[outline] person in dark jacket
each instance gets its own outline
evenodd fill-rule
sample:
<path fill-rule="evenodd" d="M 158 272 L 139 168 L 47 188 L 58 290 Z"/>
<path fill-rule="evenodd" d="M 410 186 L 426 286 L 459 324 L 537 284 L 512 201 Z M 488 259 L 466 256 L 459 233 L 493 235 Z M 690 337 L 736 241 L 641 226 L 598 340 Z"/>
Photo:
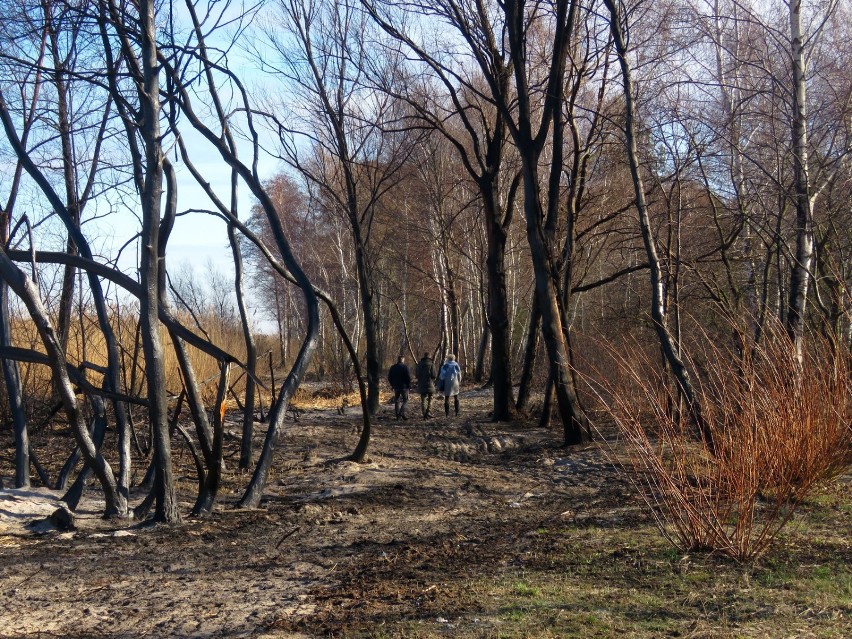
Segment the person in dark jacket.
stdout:
<path fill-rule="evenodd" d="M 421 409 L 423 417 L 427 419 L 432 417 L 430 411 L 432 399 L 435 392 L 435 385 L 434 383 L 435 375 L 433 362 L 428 353 L 424 353 L 416 368 L 416 373 L 418 391 L 421 397 Z"/>
<path fill-rule="evenodd" d="M 408 399 L 409 391 L 412 381 L 410 372 L 405 362 L 404 356 L 399 356 L 397 363 L 390 367 L 388 374 L 388 380 L 394 391 L 394 403 L 396 419 L 408 420 L 405 411 Z"/>

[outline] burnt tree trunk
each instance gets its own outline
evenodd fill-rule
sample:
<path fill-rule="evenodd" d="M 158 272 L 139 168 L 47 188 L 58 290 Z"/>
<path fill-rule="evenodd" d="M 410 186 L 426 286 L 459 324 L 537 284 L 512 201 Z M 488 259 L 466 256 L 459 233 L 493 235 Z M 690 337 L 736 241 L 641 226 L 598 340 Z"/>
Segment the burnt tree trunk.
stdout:
<path fill-rule="evenodd" d="M 74 240 L 81 255 L 88 260 L 92 260 L 93 255 L 88 243 L 78 227 L 74 225 L 71 215 L 49 181 L 32 159 L 16 132 L 3 95 L 0 89 L 0 117 L 9 142 L 24 168 L 48 200 Z M 92 273 L 88 273 L 88 281 L 98 320 L 107 349 L 109 390 L 115 393 L 120 392 L 120 361 L 118 345 L 110 321 L 109 313 L 99 279 Z M 123 495 L 122 503 L 126 504 L 130 467 L 129 441 L 125 405 L 120 401 L 114 401 L 114 407 L 119 435 L 119 457 L 120 463 L 118 485 Z"/>
<path fill-rule="evenodd" d="M 195 371 L 188 354 L 183 340 L 172 328 L 168 328 L 169 336 L 173 346 L 184 386 L 183 392 L 180 396 L 173 420 L 176 425 L 183 397 L 187 400 L 195 428 L 205 466 L 199 470 L 199 488 L 193 513 L 199 512 L 200 505 L 208 502 L 206 474 L 214 462 L 213 443 L 214 437 L 207 414 Z M 169 309 L 169 300 L 166 291 L 166 248 L 177 216 L 177 181 L 173 165 L 164 157 L 163 165 L 166 188 L 166 204 L 163 218 L 160 224 L 158 251 L 160 262 L 160 268 L 158 272 L 158 292 L 161 308 Z M 174 430 L 170 427 L 170 433 Z"/>
<path fill-rule="evenodd" d="M 213 511 L 221 480 L 223 460 L 223 442 L 225 414 L 227 406 L 226 401 L 229 382 L 230 365 L 222 362 L 221 366 L 220 377 L 213 417 L 213 431 L 212 452 L 208 465 L 204 486 L 198 501 L 193 510 L 194 515 L 209 515 Z"/>
<path fill-rule="evenodd" d="M 127 501 L 119 491 L 115 477 L 109 464 L 98 451 L 89 434 L 70 379 L 66 362 L 55 330 L 50 322 L 49 316 L 39 297 L 36 285 L 19 270 L 10 260 L 3 246 L 0 250 L 0 274 L 26 306 L 39 334 L 49 360 L 53 378 L 75 438 L 87 465 L 92 468 L 102 487 L 105 499 L 105 516 L 110 517 L 127 515 Z"/>
<path fill-rule="evenodd" d="M 529 316 L 526 332 L 526 341 L 516 406 L 518 410 L 525 411 L 529 403 L 535 366 L 536 356 L 540 339 L 540 322 L 541 316 L 538 300 L 534 297 Z"/>
<path fill-rule="evenodd" d="M 144 147 L 144 178 L 140 201 L 142 212 L 142 225 L 140 239 L 140 282 L 142 289 L 140 300 L 140 321 L 150 419 L 153 427 L 155 474 L 155 522 L 176 522 L 181 520 L 175 491 L 168 419 L 164 355 L 158 320 L 159 292 L 159 235 L 163 190 L 163 153 L 160 124 L 160 79 L 156 33 L 156 3 L 152 0 L 140 0 L 140 38 L 142 69 L 141 86 L 139 92 L 142 118 L 139 128 Z"/>
<path fill-rule="evenodd" d="M 19 368 L 16 361 L 8 358 L 2 358 L 2 365 L 13 429 L 15 445 L 15 488 L 21 488 L 30 486 L 30 478 L 29 435 L 23 405 L 23 396 Z M 11 326 L 9 314 L 9 289 L 4 280 L 0 285 L 0 347 L 7 347 L 12 345 L 11 334 Z M 1 243 L 5 247 L 6 241 Z"/>
<path fill-rule="evenodd" d="M 252 444 L 256 395 L 257 347 L 251 331 L 245 300 L 243 276 L 243 263 L 242 256 L 234 225 L 229 223 L 228 234 L 234 261 L 235 273 L 235 289 L 246 352 L 246 363 L 247 369 L 243 415 L 243 421 L 240 451 L 239 468 L 244 471 L 250 467 L 252 458 Z M 236 203 L 232 202 L 232 210 L 236 216 Z"/>
<path fill-rule="evenodd" d="M 494 192 L 481 189 L 485 196 L 484 203 L 487 237 L 487 269 L 488 295 L 487 303 L 488 317 L 488 325 L 491 331 L 492 352 L 491 369 L 491 380 L 493 388 L 493 421 L 507 421 L 513 419 L 514 411 L 511 357 L 511 329 L 508 308 L 508 299 L 505 264 L 505 259 L 508 228 L 499 214 Z"/>

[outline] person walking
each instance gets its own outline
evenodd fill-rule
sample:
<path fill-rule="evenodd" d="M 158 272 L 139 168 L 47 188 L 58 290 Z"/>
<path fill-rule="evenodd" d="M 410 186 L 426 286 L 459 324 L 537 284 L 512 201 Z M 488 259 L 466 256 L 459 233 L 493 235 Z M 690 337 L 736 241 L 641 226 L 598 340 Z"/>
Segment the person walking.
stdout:
<path fill-rule="evenodd" d="M 445 415 L 449 418 L 450 410 L 450 397 L 454 398 L 455 415 L 458 416 L 459 412 L 459 400 L 458 396 L 460 391 L 461 375 L 461 370 L 459 365 L 456 361 L 455 355 L 450 354 L 441 368 L 439 375 L 439 387 L 442 391 L 444 396 L 444 401 Z"/>
<path fill-rule="evenodd" d="M 409 369 L 405 363 L 405 356 L 399 356 L 397 363 L 390 367 L 388 374 L 388 380 L 394 392 L 394 399 L 395 415 L 397 420 L 401 419 L 408 420 L 405 412 L 412 380 Z"/>
<path fill-rule="evenodd" d="M 430 411 L 432 399 L 435 392 L 435 386 L 434 381 L 435 377 L 433 361 L 430 357 L 428 353 L 424 353 L 417 365 L 415 373 L 417 380 L 417 385 L 418 391 L 421 397 L 421 409 L 423 418 L 427 419 L 432 417 Z"/>

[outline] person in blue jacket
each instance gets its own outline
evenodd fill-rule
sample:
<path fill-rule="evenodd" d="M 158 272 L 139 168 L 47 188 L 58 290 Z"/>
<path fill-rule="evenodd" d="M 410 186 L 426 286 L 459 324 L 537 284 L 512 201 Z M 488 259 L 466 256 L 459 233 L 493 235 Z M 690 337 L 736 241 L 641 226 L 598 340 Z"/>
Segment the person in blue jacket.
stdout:
<path fill-rule="evenodd" d="M 455 355 L 450 354 L 441 368 L 439 375 L 439 387 L 444 396 L 444 402 L 445 414 L 448 418 L 450 414 L 450 397 L 453 397 L 454 401 L 455 415 L 458 416 L 459 412 L 459 397 L 461 378 L 461 369 L 456 360 Z"/>

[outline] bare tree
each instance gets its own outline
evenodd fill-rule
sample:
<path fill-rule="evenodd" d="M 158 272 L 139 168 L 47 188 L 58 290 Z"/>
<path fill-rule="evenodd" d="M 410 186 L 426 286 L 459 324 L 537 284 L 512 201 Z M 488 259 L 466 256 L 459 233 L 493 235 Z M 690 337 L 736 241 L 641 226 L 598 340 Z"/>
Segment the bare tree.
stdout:
<path fill-rule="evenodd" d="M 579 2 L 560 0 L 551 7 L 528 6 L 523 0 L 502 5 L 502 17 L 505 25 L 514 77 L 515 104 L 510 103 L 507 96 L 496 90 L 495 83 L 489 77 L 489 84 L 500 108 L 510 122 L 509 128 L 521 159 L 524 188 L 524 206 L 527 234 L 535 276 L 535 289 L 541 312 L 543 334 L 549 357 L 560 415 L 563 421 L 565 444 L 575 444 L 586 440 L 589 435 L 588 421 L 579 403 L 571 365 L 568 319 L 565 310 L 554 243 L 554 234 L 559 210 L 558 187 L 563 171 L 562 143 L 564 132 L 562 112 L 567 58 L 579 12 Z M 531 41 L 538 30 L 532 26 L 540 20 L 548 20 L 550 40 L 544 62 L 530 57 Z M 542 154 L 549 139 L 552 141 L 546 201 L 542 195 L 539 173 Z"/>
<path fill-rule="evenodd" d="M 131 74 L 138 105 L 138 128 L 127 131 L 134 141 L 130 144 L 134 157 L 134 170 L 139 189 L 142 220 L 140 239 L 140 284 L 144 293 L 140 298 L 140 331 L 145 363 L 149 416 L 153 429 L 155 480 L 155 521 L 174 522 L 181 520 L 175 492 L 169 431 L 163 347 L 159 329 L 158 313 L 160 297 L 159 254 L 160 229 L 164 188 L 164 153 L 161 129 L 161 117 L 159 44 L 157 40 L 157 7 L 154 0 L 141 0 L 138 13 L 138 31 L 128 33 L 127 9 L 113 1 L 109 3 L 109 19 L 104 11 L 100 15 L 105 47 L 110 45 L 109 29 L 114 29 L 121 48 L 121 55 Z M 117 95 L 116 100 L 124 100 L 124 95 Z"/>
<path fill-rule="evenodd" d="M 64 408 L 72 427 L 75 438 L 88 466 L 94 470 L 104 492 L 106 502 L 105 516 L 111 517 L 127 515 L 127 503 L 117 484 L 115 477 L 109 464 L 96 448 L 90 437 L 71 382 L 67 365 L 56 331 L 52 325 L 47 311 L 40 298 L 37 287 L 8 257 L 5 247 L 0 250 L 0 274 L 4 280 L 24 302 L 36 326 L 47 355 Z"/>
<path fill-rule="evenodd" d="M 807 93 L 807 64 L 808 50 L 820 36 L 824 25 L 837 8 L 838 0 L 832 0 L 826 5 L 824 17 L 812 16 L 818 21 L 809 34 L 803 30 L 803 8 L 801 0 L 788 0 L 790 28 L 789 38 L 792 84 L 792 147 L 794 182 L 794 197 L 796 214 L 795 231 L 795 250 L 790 279 L 788 309 L 786 320 L 786 329 L 794 343 L 799 361 L 803 359 L 805 324 L 809 284 L 813 275 L 814 251 L 814 222 L 813 211 L 815 194 L 819 192 L 812 183 L 809 155 Z"/>
<path fill-rule="evenodd" d="M 0 89 L 0 118 L 9 141 L 28 174 L 37 185 L 65 225 L 69 233 L 73 235 L 75 243 L 83 256 L 91 260 L 92 254 L 88 242 L 75 224 L 67 209 L 45 175 L 35 163 L 29 152 L 18 135 L 10 114 L 2 91 Z M 119 388 L 119 363 L 118 350 L 113 330 L 109 323 L 108 311 L 98 277 L 89 274 L 89 283 L 95 303 L 100 327 L 104 335 L 108 352 L 108 372 L 110 391 L 117 392 Z M 129 477 L 129 439 L 121 439 L 126 445 L 121 447 L 119 482 L 120 490 L 126 500 Z M 120 432 L 126 434 L 126 428 L 121 428 L 124 410 L 121 402 L 115 402 L 116 413 L 120 426 Z"/>
<path fill-rule="evenodd" d="M 407 155 L 407 139 L 403 136 L 385 135 L 377 124 L 394 115 L 396 107 L 391 99 L 365 89 L 362 78 L 363 70 L 370 63 L 365 35 L 366 17 L 346 2 L 330 5 L 310 0 L 284 0 L 277 5 L 283 20 L 276 20 L 266 28 L 268 43 L 280 58 L 276 62 L 267 52 L 259 57 L 265 68 L 280 78 L 298 100 L 296 108 L 290 108 L 290 122 L 277 122 L 284 160 L 297 169 L 348 222 L 354 249 L 364 328 L 369 410 L 374 414 L 378 408 L 381 360 L 376 273 L 376 250 L 373 245 L 375 222 L 380 201 L 397 182 L 400 167 Z M 305 159 L 305 144 L 313 161 Z"/>
<path fill-rule="evenodd" d="M 85 31 L 80 13 L 53 2 L 42 2 L 38 6 L 20 2 L 12 7 L 3 24 L 4 36 L 8 44 L 1 55 L 8 67 L 20 80 L 21 98 L 21 130 L 16 132 L 9 105 L 4 103 L 4 128 L 18 159 L 13 185 L 14 191 L 19 187 L 23 168 L 51 200 L 62 200 L 62 209 L 56 211 L 66 227 L 68 250 L 76 253 L 75 237 L 81 239 L 80 222 L 84 206 L 94 195 L 96 181 L 100 175 L 101 152 L 110 111 L 109 98 L 88 82 L 86 65 L 78 60 L 90 58 L 92 33 Z M 75 276 L 73 267 L 65 267 L 58 314 L 58 338 L 64 354 L 66 349 L 72 308 Z M 108 369 L 111 390 L 118 391 L 118 350 L 108 319 L 101 290 L 95 286 L 93 293 L 99 320 L 106 339 L 110 363 Z M 129 479 L 129 447 L 125 446 L 120 458 L 119 487 L 126 498 Z M 53 166 L 58 167 L 65 195 L 64 200 L 52 186 Z M 127 433 L 124 407 L 117 403 L 115 408 L 121 434 Z M 37 158 L 46 157 L 45 149 L 53 149 L 57 137 L 60 147 L 54 164 Z M 6 378 L 14 385 L 14 371 L 9 371 Z M 11 392 L 13 406 L 19 402 Z M 7 213 L 15 206 L 12 198 Z M 29 466 L 20 458 L 21 466 Z"/>
<path fill-rule="evenodd" d="M 4 378 L 15 438 L 15 487 L 26 487 L 30 485 L 30 470 L 29 435 L 24 408 L 19 366 L 15 360 L 3 357 L 2 362 Z M 0 210 L 0 242 L 4 248 L 8 247 L 11 240 L 11 226 L 24 170 L 23 162 L 17 157 L 7 191 L 8 195 Z M 22 114 L 21 138 L 25 146 L 37 114 L 36 105 L 41 73 L 37 67 L 24 72 L 34 76 L 34 81 L 23 80 L 19 82 L 22 105 Z M 7 348 L 12 346 L 9 288 L 4 278 L 0 283 L 0 347 Z M 0 25 L 8 35 L 11 26 L 4 20 Z M 14 71 L 4 65 L 4 71 L 11 77 Z"/>
<path fill-rule="evenodd" d="M 711 434 L 704 422 L 700 405 L 689 373 L 674 342 L 667 319 L 661 267 L 656 240 L 650 222 L 643 178 L 640 172 L 638 144 L 636 139 L 634 90 L 625 32 L 627 25 L 623 8 L 619 0 L 604 0 L 610 14 L 610 27 L 619 64 L 621 68 L 625 106 L 625 143 L 634 189 L 635 202 L 638 212 L 642 239 L 650 269 L 651 291 L 651 316 L 665 358 L 686 399 L 689 411 L 707 441 L 711 441 Z"/>
<path fill-rule="evenodd" d="M 425 79 L 414 78 L 403 86 L 408 88 L 407 92 L 385 83 L 380 89 L 394 93 L 412 107 L 419 119 L 446 138 L 457 153 L 462 166 L 478 189 L 487 239 L 487 297 L 486 314 L 491 340 L 491 381 L 493 385 L 493 420 L 498 421 L 511 419 L 514 414 L 511 357 L 511 342 L 505 260 L 507 239 L 520 177 L 517 170 L 506 169 L 506 160 L 509 133 L 505 114 L 483 90 L 482 68 L 466 69 L 465 57 L 471 55 L 494 74 L 492 80 L 501 94 L 508 95 L 512 75 L 507 53 L 498 35 L 487 21 L 478 22 L 472 15 L 466 14 L 462 5 L 450 2 L 407 4 L 405 10 L 439 17 L 460 33 L 474 51 L 462 56 L 454 49 L 443 51 L 429 44 L 430 32 L 421 33 L 407 22 L 407 16 L 395 2 L 365 2 L 361 3 L 385 31 L 411 51 L 420 61 Z M 452 347 L 455 352 L 459 347 L 456 340 Z"/>
<path fill-rule="evenodd" d="M 230 126 L 221 109 L 217 111 L 212 123 L 205 122 L 196 110 L 193 97 L 196 93 L 195 75 L 161 57 L 159 62 L 164 65 L 173 87 L 170 102 L 206 140 L 247 186 L 265 212 L 278 251 L 285 266 L 303 292 L 307 317 L 306 333 L 300 350 L 278 394 L 269 416 L 269 425 L 264 444 L 251 479 L 241 502 L 245 507 L 254 507 L 259 503 L 273 460 L 273 454 L 280 435 L 288 403 L 300 384 L 317 346 L 319 323 L 318 301 L 314 288 L 294 255 L 273 202 L 266 191 L 257 171 L 258 135 L 253 123 L 253 112 L 244 87 L 232 73 L 212 59 L 206 43 L 203 26 L 192 3 L 187 1 L 187 10 L 190 16 L 195 40 L 190 52 L 190 60 L 199 63 L 203 71 L 201 80 L 204 92 L 218 100 L 220 92 L 219 79 L 233 90 L 244 111 L 251 137 L 253 160 L 249 166 L 239 158 L 236 149 L 229 143 L 223 130 Z M 219 127 L 218 133 L 211 127 Z"/>

